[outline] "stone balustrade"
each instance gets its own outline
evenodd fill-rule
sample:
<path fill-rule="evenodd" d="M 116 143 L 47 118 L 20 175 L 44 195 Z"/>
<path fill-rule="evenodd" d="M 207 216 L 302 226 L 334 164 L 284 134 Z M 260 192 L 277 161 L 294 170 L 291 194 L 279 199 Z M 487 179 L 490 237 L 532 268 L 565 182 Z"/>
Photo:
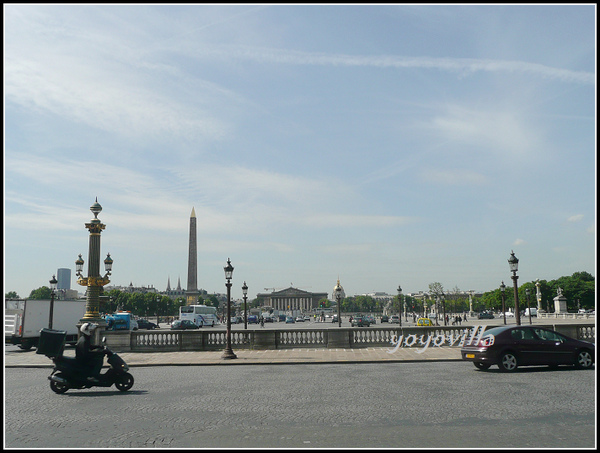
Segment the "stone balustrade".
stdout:
<path fill-rule="evenodd" d="M 454 327 L 446 326 L 434 327 L 376 327 L 358 328 L 266 329 L 239 331 L 231 331 L 231 343 L 233 349 L 256 349 L 319 348 L 357 348 L 391 346 L 393 341 L 401 336 L 419 339 L 426 338 L 458 338 L 473 331 L 473 326 Z M 130 351 L 137 352 L 209 351 L 224 349 L 226 344 L 226 330 L 199 329 L 178 331 L 174 330 L 120 331 L 104 331 L 107 346 L 118 352 Z M 570 337 L 595 342 L 595 324 L 558 324 L 539 326 L 553 329 Z M 415 347 L 419 347 L 420 343 L 415 341 Z"/>

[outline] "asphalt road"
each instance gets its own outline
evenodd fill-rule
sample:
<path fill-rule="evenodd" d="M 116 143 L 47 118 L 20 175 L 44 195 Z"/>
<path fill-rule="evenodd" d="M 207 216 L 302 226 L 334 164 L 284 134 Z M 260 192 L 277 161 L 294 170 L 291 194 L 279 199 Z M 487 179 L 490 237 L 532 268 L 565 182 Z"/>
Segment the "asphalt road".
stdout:
<path fill-rule="evenodd" d="M 594 448 L 596 444 L 595 407 L 595 370 L 578 370 L 568 367 L 553 370 L 546 367 L 524 368 L 512 374 L 500 373 L 496 368 L 483 373 L 464 361 L 384 364 L 264 365 L 237 367 L 155 367 L 130 369 L 137 382 L 127 394 L 110 389 L 70 390 L 62 395 L 56 395 L 49 389 L 49 369 L 5 368 L 5 448 L 219 448 L 354 448 Z"/>

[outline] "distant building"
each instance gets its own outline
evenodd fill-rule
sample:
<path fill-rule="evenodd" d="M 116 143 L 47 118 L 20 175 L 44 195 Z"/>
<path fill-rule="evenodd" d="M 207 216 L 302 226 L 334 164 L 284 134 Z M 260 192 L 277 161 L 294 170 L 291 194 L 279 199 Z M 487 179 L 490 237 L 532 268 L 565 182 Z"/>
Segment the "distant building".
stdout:
<path fill-rule="evenodd" d="M 67 268 L 59 268 L 57 271 L 57 284 L 56 289 L 61 290 L 70 290 L 71 280 L 71 269 Z"/>
<path fill-rule="evenodd" d="M 185 290 L 181 288 L 180 279 L 179 277 L 178 279 L 177 288 L 175 289 L 171 289 L 170 282 L 170 276 L 168 279 L 167 288 L 165 292 L 161 293 L 161 294 L 169 297 L 174 300 L 175 300 L 181 297 L 185 299 L 186 295 L 186 294 Z"/>
<path fill-rule="evenodd" d="M 291 287 L 278 291 L 274 291 L 270 293 L 260 293 L 256 296 L 260 301 L 260 306 L 268 306 L 275 310 L 282 311 L 302 312 L 307 313 L 318 308 L 319 299 L 328 298 L 328 293 L 324 292 L 316 293 L 306 291 L 296 288 Z"/>

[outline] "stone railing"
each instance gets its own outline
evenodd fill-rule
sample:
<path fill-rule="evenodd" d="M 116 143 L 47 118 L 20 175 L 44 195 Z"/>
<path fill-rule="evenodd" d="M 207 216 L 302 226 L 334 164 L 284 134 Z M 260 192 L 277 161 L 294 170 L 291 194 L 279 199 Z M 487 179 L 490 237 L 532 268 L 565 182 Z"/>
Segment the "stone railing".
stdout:
<path fill-rule="evenodd" d="M 231 332 L 232 349 L 258 349 L 319 348 L 359 348 L 391 346 L 393 338 L 413 336 L 417 338 L 438 337 L 457 338 L 472 331 L 473 326 L 451 327 L 439 326 L 435 327 L 384 327 L 321 329 L 263 329 Z M 116 351 L 152 352 L 193 351 L 212 351 L 224 349 L 226 344 L 226 332 L 222 330 L 199 329 L 182 331 L 162 330 L 104 332 L 108 346 Z M 570 337 L 595 342 L 595 324 L 557 324 L 540 326 L 555 330 Z"/>
<path fill-rule="evenodd" d="M 595 319 L 595 314 L 589 313 L 546 313 L 538 312 L 537 315 L 538 319 L 578 319 L 580 320 Z"/>

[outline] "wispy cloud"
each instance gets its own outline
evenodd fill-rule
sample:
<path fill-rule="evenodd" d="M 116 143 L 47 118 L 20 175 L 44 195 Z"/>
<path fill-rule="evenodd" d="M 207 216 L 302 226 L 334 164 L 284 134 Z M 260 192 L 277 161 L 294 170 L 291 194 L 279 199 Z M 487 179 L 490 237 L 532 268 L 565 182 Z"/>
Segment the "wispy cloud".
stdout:
<path fill-rule="evenodd" d="M 520 73 L 569 83 L 588 84 L 595 84 L 595 74 L 583 71 L 575 71 L 524 61 L 512 61 L 487 59 L 455 58 L 413 57 L 392 55 L 373 56 L 306 52 L 296 50 L 252 47 L 206 47 L 196 52 L 197 56 L 217 56 L 223 58 L 229 58 L 244 59 L 261 62 L 284 64 L 329 66 L 370 67 L 408 69 L 432 69 L 453 72 L 462 76 L 478 72 Z"/>
<path fill-rule="evenodd" d="M 566 220 L 569 222 L 580 222 L 582 219 L 583 221 L 584 215 L 582 214 L 578 214 L 576 215 L 571 216 Z"/>

